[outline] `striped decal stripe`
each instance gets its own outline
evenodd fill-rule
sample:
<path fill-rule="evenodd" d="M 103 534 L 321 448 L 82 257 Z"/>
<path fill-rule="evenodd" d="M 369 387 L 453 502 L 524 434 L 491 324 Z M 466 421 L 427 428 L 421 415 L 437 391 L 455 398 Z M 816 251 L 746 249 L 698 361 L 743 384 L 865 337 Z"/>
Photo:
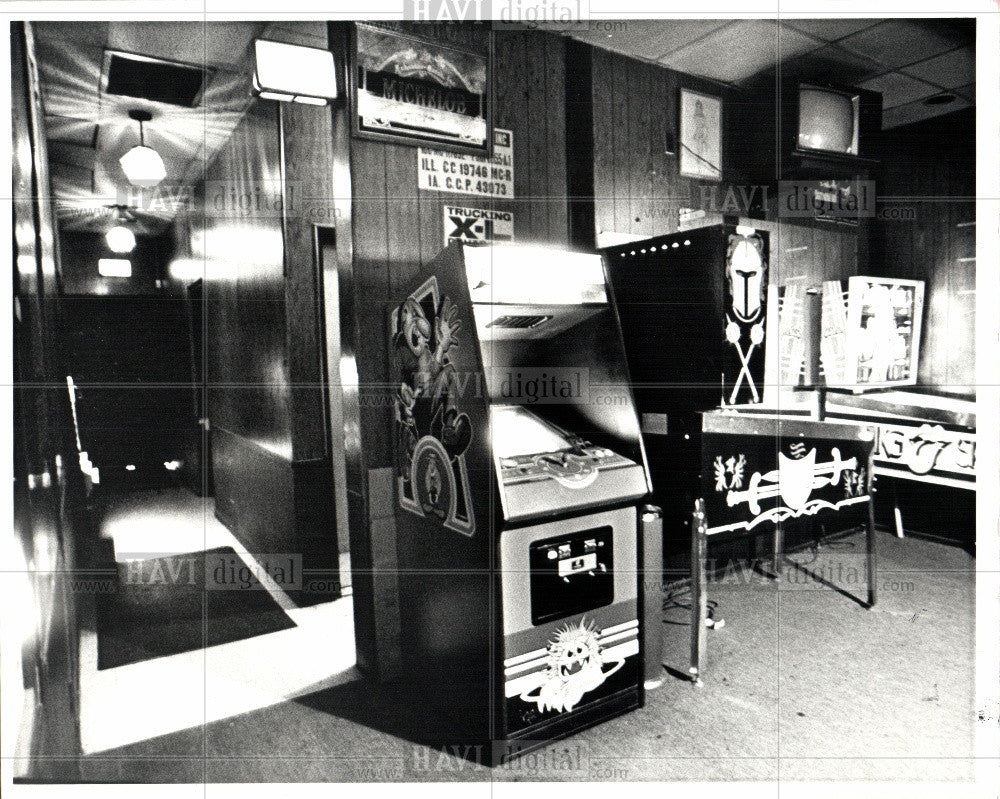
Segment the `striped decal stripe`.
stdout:
<path fill-rule="evenodd" d="M 638 628 L 639 623 L 637 618 L 633 620 L 606 628 L 601 631 L 601 640 L 606 636 L 612 635 L 620 631 L 633 628 Z"/>
<path fill-rule="evenodd" d="M 540 648 L 527 653 L 509 658 L 504 661 L 504 667 L 510 667 L 534 659 L 540 656 L 544 656 L 547 651 L 545 648 Z"/>
<path fill-rule="evenodd" d="M 634 629 L 625 630 L 616 634 L 601 637 L 600 642 L 603 647 L 617 641 L 620 641 L 632 638 L 637 638 L 638 631 L 635 627 Z"/>
<path fill-rule="evenodd" d="M 505 677 L 511 677 L 546 667 L 548 656 L 548 649 L 540 649 L 505 660 Z M 637 639 L 638 633 L 638 619 L 610 627 L 603 631 L 598 640 L 603 648 L 610 644 L 631 639 Z M 605 649 L 605 653 L 618 648 L 612 646 L 611 650 Z"/>

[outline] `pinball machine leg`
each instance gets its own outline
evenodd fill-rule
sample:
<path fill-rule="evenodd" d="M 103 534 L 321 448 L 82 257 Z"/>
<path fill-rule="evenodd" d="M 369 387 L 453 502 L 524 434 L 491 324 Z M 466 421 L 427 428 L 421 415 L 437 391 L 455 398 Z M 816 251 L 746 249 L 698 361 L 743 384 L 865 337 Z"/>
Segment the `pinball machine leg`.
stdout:
<path fill-rule="evenodd" d="M 904 539 L 905 535 L 897 491 L 897 480 L 892 481 L 892 501 L 896 536 Z"/>
<path fill-rule="evenodd" d="M 772 576 L 776 580 L 781 580 L 781 569 L 783 558 L 783 548 L 784 540 L 783 527 L 779 521 L 775 525 L 773 541 L 773 562 L 772 566 L 773 572 Z"/>
<path fill-rule="evenodd" d="M 707 555 L 707 527 L 704 511 L 704 500 L 698 499 L 695 504 L 695 510 L 692 517 L 691 576 L 691 652 L 689 674 L 695 685 L 699 687 L 703 685 L 701 678 L 704 668 L 704 661 L 706 645 L 707 589 L 706 559 Z"/>
<path fill-rule="evenodd" d="M 874 512 L 873 502 L 869 498 L 868 507 L 867 538 L 867 573 L 868 595 L 868 608 L 874 607 L 877 598 L 876 594 L 877 588 L 877 561 Z"/>

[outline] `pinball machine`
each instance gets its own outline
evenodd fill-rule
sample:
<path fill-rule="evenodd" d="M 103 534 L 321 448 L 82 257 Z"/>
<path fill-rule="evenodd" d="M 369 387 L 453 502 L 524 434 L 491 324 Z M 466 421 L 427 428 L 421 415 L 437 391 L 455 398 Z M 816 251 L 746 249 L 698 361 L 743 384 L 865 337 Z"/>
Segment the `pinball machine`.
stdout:
<path fill-rule="evenodd" d="M 658 649 L 660 623 L 646 624 L 643 612 L 660 609 L 660 530 L 655 514 L 643 511 L 651 488 L 626 368 L 619 319 L 607 288 L 601 257 L 555 250 L 508 246 L 468 247 L 454 242 L 422 270 L 415 282 L 396 298 L 390 316 L 392 383 L 395 386 L 394 474 L 401 650 L 412 683 L 441 698 L 442 738 L 494 744 L 494 762 L 638 707 L 644 702 L 643 657 L 652 645 Z M 648 583 L 655 586 L 656 608 L 643 601 L 643 559 L 655 564 Z M 644 642 L 647 630 L 655 633 L 656 645 Z M 460 696 L 462 708 L 443 706 Z"/>
<path fill-rule="evenodd" d="M 691 507 L 700 493 L 702 413 L 719 407 L 760 403 L 764 395 L 765 328 L 768 317 L 769 233 L 744 225 L 722 223 L 602 249 L 607 266 L 610 287 L 622 321 L 626 354 L 647 452 L 656 504 L 662 507 L 667 555 L 684 551 L 688 544 Z"/>

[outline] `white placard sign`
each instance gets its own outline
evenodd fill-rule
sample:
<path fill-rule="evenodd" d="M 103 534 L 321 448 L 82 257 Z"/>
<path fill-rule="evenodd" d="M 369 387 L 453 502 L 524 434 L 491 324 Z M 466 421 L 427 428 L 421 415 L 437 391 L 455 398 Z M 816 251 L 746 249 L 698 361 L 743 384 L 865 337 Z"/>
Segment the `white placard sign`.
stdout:
<path fill-rule="evenodd" d="M 418 187 L 424 190 L 441 191 L 509 199 L 514 195 L 513 135 L 510 130 L 494 129 L 493 155 L 491 159 L 471 154 L 454 153 L 424 148 L 418 148 Z"/>
<path fill-rule="evenodd" d="M 451 241 L 458 240 L 468 244 L 479 244 L 497 242 L 511 242 L 513 238 L 513 212 L 474 207 L 443 205 L 444 243 L 446 247 Z"/>

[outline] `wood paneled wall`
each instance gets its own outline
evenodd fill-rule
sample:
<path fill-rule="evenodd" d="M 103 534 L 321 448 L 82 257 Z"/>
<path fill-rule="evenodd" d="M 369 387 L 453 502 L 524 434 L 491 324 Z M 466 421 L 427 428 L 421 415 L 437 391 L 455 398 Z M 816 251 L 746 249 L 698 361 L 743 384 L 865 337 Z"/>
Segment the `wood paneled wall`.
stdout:
<path fill-rule="evenodd" d="M 747 181 L 749 175 L 773 174 L 776 154 L 773 148 L 750 153 L 744 144 L 747 115 L 752 110 L 773 109 L 769 98 L 749 97 L 744 93 L 718 87 L 704 80 L 602 50 L 593 49 L 593 140 L 596 231 L 648 237 L 677 231 L 679 207 L 703 209 L 707 215 L 698 225 L 721 221 L 721 213 L 744 218 L 753 205 L 764 200 L 765 185 Z M 780 284 L 793 279 L 812 285 L 857 274 L 859 259 L 858 228 L 808 220 L 782 221 L 779 225 L 772 212 L 767 221 L 754 219 L 747 223 L 768 231 L 771 238 L 771 281 Z M 681 87 L 723 97 L 723 181 L 713 183 L 679 175 L 678 111 Z M 769 206 L 773 209 L 776 199 L 773 185 L 766 187 Z"/>
<path fill-rule="evenodd" d="M 883 198 L 878 207 L 884 212 L 874 225 L 872 274 L 926 281 L 925 304 L 918 379 L 920 385 L 946 392 L 970 394 L 975 392 L 976 372 L 975 331 L 976 297 L 975 108 L 887 132 L 879 144 L 878 156 L 882 161 L 878 195 Z"/>
<path fill-rule="evenodd" d="M 255 100 L 223 150 L 207 170 L 199 207 L 192 215 L 192 256 L 205 262 L 205 354 L 217 514 L 252 553 L 301 553 L 305 569 L 330 570 L 325 576 L 336 580 L 338 546 L 334 508 L 330 440 L 327 423 L 322 328 L 323 308 L 314 237 L 314 224 L 333 224 L 332 127 L 329 109 Z M 227 202 L 226 197 L 262 199 L 241 205 Z"/>
<path fill-rule="evenodd" d="M 362 398 L 362 427 L 368 468 L 389 466 L 391 413 L 386 324 L 387 296 L 396 296 L 416 278 L 419 266 L 428 264 L 444 247 L 443 205 L 450 204 L 490 207 L 514 213 L 514 241 L 566 245 L 569 236 L 566 192 L 564 50 L 563 37 L 532 31 L 498 31 L 495 36 L 494 85 L 496 127 L 513 131 L 514 155 L 514 199 L 505 200 L 417 189 L 417 147 L 352 138 L 351 144 L 354 268 L 359 333 L 358 350 L 359 379 L 368 398 Z M 486 50 L 489 32 L 485 26 L 470 26 L 459 30 L 464 45 Z M 425 36 L 439 36 L 440 26 L 411 24 L 405 28 Z"/>
<path fill-rule="evenodd" d="M 826 280 L 845 280 L 858 273 L 859 253 L 859 237 L 857 228 L 840 224 L 816 222 L 794 224 L 769 220 L 747 220 L 747 224 L 768 232 L 770 237 L 770 283 L 780 285 L 799 283 L 808 287 L 819 286 Z"/>
<path fill-rule="evenodd" d="M 194 224 L 202 229 L 195 235 L 194 258 L 207 264 L 205 289 L 207 344 L 205 351 L 209 382 L 209 411 L 212 428 L 225 430 L 291 460 L 293 453 L 288 365 L 286 358 L 286 323 L 282 229 L 280 215 L 271 210 L 281 194 L 280 155 L 277 104 L 257 101 L 249 110 L 224 148 L 206 171 L 203 206 L 194 214 Z M 254 203 L 244 211 L 230 206 L 228 197 L 265 196 L 266 211 Z"/>
<path fill-rule="evenodd" d="M 726 104 L 732 100 L 734 93 L 704 80 L 596 48 L 593 52 L 592 92 L 593 104 L 594 193 L 597 232 L 612 232 L 647 237 L 675 232 L 678 226 L 677 210 L 681 207 L 701 207 L 702 191 L 711 192 L 717 184 L 679 176 L 678 123 L 679 95 L 682 87 L 723 97 L 723 179 L 730 180 L 731 165 L 729 138 L 726 128 Z"/>
<path fill-rule="evenodd" d="M 282 222 L 285 255 L 284 262 L 285 285 L 286 341 L 291 397 L 291 430 L 294 458 L 298 461 L 329 459 L 331 444 L 326 422 L 327 417 L 324 368 L 323 296 L 316 251 L 316 225 L 333 229 L 335 222 L 332 164 L 332 124 L 328 109 L 302 106 L 296 103 L 281 103 L 280 108 L 280 138 L 282 145 L 282 173 L 286 202 Z"/>
<path fill-rule="evenodd" d="M 82 594 L 75 585 L 78 554 L 94 536 L 73 436 L 72 417 L 57 345 L 58 239 L 53 209 L 33 36 L 30 23 L 14 22 L 10 28 L 11 60 L 12 206 L 12 274 L 14 305 L 12 320 L 13 431 L 12 466 L 13 525 L 2 532 L 11 538 L 9 551 L 20 556 L 5 558 L 8 584 L 20 601 L 4 610 L 20 616 L 24 637 L 12 636 L 4 642 L 5 711 L 18 741 L 10 746 L 27 757 L 12 758 L 8 767 L 15 780 L 56 783 L 80 781 L 80 657 L 78 607 Z M 22 715 L 22 701 L 31 694 L 30 712 Z"/>

